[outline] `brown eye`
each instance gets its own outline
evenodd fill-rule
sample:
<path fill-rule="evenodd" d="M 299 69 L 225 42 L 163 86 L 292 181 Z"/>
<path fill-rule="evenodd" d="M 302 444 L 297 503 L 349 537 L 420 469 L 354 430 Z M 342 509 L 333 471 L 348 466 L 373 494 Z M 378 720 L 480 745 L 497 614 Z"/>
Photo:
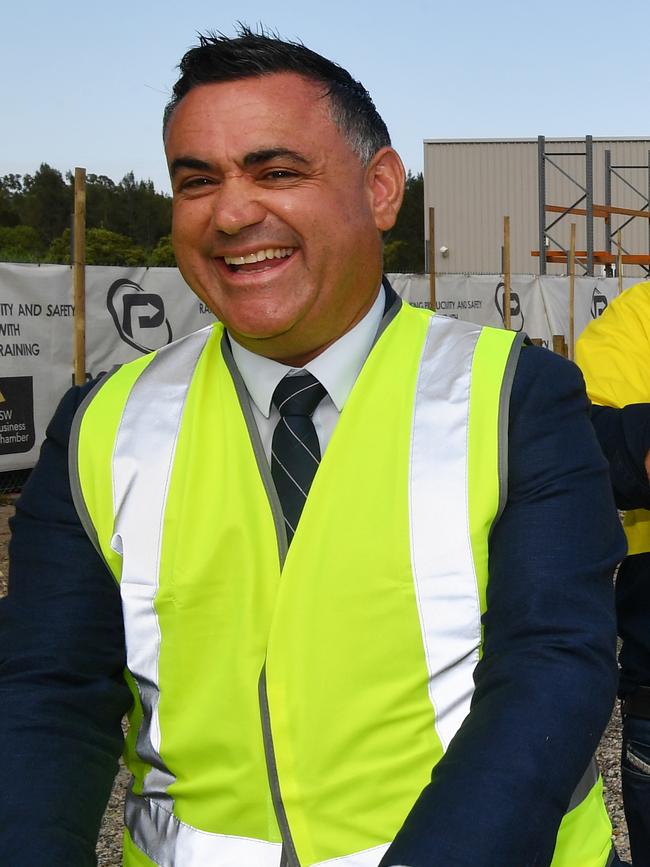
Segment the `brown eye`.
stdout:
<path fill-rule="evenodd" d="M 182 188 L 189 188 L 206 186 L 211 183 L 210 179 L 203 177 L 193 178 L 189 179 L 182 184 Z"/>
<path fill-rule="evenodd" d="M 283 169 L 276 169 L 265 173 L 263 176 L 263 180 L 283 180 L 298 177 L 298 173 L 289 170 Z"/>

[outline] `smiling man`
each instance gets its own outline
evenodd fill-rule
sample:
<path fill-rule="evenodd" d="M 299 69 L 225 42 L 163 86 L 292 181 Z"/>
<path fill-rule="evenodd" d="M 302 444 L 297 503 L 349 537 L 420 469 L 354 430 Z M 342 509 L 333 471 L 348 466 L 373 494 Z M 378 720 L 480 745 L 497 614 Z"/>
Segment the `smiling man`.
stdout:
<path fill-rule="evenodd" d="M 404 170 L 368 92 L 343 69 L 303 46 L 243 29 L 234 38 L 206 36 L 186 55 L 165 116 L 164 140 L 173 186 L 173 243 L 182 275 L 219 321 L 64 397 L 13 523 L 11 594 L 3 604 L 0 634 L 1 747 L 4 773 L 0 850 L 7 867 L 84 867 L 95 863 L 94 844 L 122 744 L 120 718 L 131 715 L 124 758 L 134 777 L 125 808 L 124 864 L 128 867 L 397 867 L 602 867 L 617 863 L 593 755 L 617 688 L 611 574 L 624 549 L 605 466 L 591 429 L 583 386 L 574 366 L 507 333 L 433 315 L 402 303 L 382 274 L 382 234 L 393 226 L 403 196 Z"/>
<path fill-rule="evenodd" d="M 165 144 L 174 192 L 173 243 L 179 267 L 190 286 L 228 327 L 233 339 L 256 354 L 300 365 L 315 357 L 363 318 L 376 298 L 381 279 L 381 232 L 393 226 L 403 192 L 403 169 L 399 157 L 386 141 L 365 164 L 351 153 L 351 146 L 333 121 L 330 104 L 322 83 L 288 71 L 220 83 L 205 83 L 190 90 L 167 117 Z"/>

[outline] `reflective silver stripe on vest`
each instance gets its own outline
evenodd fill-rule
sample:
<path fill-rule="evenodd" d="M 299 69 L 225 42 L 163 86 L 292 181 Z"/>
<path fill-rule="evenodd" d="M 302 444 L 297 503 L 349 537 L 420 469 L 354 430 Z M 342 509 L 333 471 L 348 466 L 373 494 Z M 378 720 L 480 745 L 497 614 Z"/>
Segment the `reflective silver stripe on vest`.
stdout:
<path fill-rule="evenodd" d="M 389 848 L 390 843 L 372 847 L 372 848 L 348 855 L 322 861 L 312 865 L 312 867 L 377 867 L 382 858 Z"/>
<path fill-rule="evenodd" d="M 469 402 L 472 358 L 480 332 L 476 325 L 434 316 L 431 320 L 422 358 L 416 393 L 412 433 L 409 489 L 412 567 L 429 678 L 429 696 L 435 712 L 436 730 L 445 751 L 469 710 L 474 687 L 473 672 L 478 661 L 481 641 L 481 612 L 470 537 L 467 499 Z"/>
<path fill-rule="evenodd" d="M 390 844 L 388 843 L 383 845 L 349 855 L 323 861 L 313 865 L 313 867 L 377 867 L 381 859 L 388 849 Z M 566 812 L 568 812 L 578 806 L 588 795 L 598 779 L 599 773 L 596 761 L 593 758 L 574 792 Z M 611 852 L 607 865 L 612 863 L 614 852 Z M 395 867 L 403 867 L 403 865 L 395 865 Z"/>
<path fill-rule="evenodd" d="M 158 867 L 232 867 L 280 867 L 282 844 L 235 836 L 207 833 L 179 821 L 165 805 L 150 799 L 140 797 L 129 792 L 125 807 L 125 820 L 132 840 Z"/>
<path fill-rule="evenodd" d="M 593 757 L 573 793 L 569 804 L 566 811 L 568 812 L 574 809 L 581 804 L 588 795 L 598 780 L 599 774 L 598 764 Z"/>
<path fill-rule="evenodd" d="M 128 667 L 138 687 L 144 716 L 136 744 L 137 753 L 151 768 L 145 777 L 143 793 L 172 807 L 167 789 L 175 779 L 160 757 L 160 745 L 158 664 L 160 648 L 160 630 L 154 602 L 159 583 L 159 563 L 163 521 L 170 474 L 184 405 L 194 369 L 211 331 L 207 327 L 160 350 L 135 383 L 126 403 L 117 436 L 113 456 L 113 492 L 115 527 L 111 545 L 123 558 L 120 586 L 125 627 Z"/>

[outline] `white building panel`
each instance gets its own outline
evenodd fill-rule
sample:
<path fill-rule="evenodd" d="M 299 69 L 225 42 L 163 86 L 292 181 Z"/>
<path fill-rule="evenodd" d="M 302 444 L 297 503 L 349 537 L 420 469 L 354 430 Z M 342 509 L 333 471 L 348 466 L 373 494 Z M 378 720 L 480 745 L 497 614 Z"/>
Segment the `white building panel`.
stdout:
<path fill-rule="evenodd" d="M 513 273 L 539 273 L 539 260 L 530 254 L 539 247 L 538 139 L 471 140 L 425 140 L 424 148 L 425 235 L 428 239 L 428 207 L 435 207 L 436 269 L 438 273 L 499 273 L 501 269 L 501 249 L 503 242 L 503 216 L 510 215 L 511 247 L 511 269 Z M 629 185 L 635 186 L 647 199 L 650 182 L 650 138 L 618 139 L 593 138 L 593 199 L 595 204 L 605 204 L 605 151 L 610 149 L 613 166 L 640 166 L 634 169 L 617 169 L 625 181 L 612 174 L 612 205 L 640 210 L 646 203 Z M 584 186 L 586 165 L 584 138 L 566 139 L 546 138 L 546 153 L 576 153 L 576 157 L 566 156 L 551 157 L 562 170 Z M 579 187 L 547 161 L 546 168 L 546 203 L 567 206 L 575 203 L 584 193 Z M 650 253 L 650 220 L 635 217 L 623 230 L 623 246 L 631 253 Z M 585 217 L 576 215 L 564 218 L 548 233 L 568 250 L 571 220 L 576 222 L 577 249 L 586 250 Z M 605 250 L 606 221 L 594 217 L 594 250 Z M 639 266 L 623 265 L 624 276 L 642 276 L 646 273 Z M 548 264 L 547 274 L 565 273 L 566 266 Z M 614 230 L 628 218 L 616 215 L 611 218 Z M 559 215 L 546 214 L 546 226 Z M 448 248 L 445 257 L 440 252 L 441 246 Z M 601 267 L 595 264 L 595 274 L 601 274 Z"/>

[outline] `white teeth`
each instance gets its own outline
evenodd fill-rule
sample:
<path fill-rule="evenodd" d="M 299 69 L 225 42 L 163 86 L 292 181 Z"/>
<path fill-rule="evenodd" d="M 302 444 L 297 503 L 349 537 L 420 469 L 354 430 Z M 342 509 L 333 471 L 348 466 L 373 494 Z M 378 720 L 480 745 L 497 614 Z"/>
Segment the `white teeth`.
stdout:
<path fill-rule="evenodd" d="M 292 253 L 294 248 L 267 248 L 267 249 L 256 251 L 243 256 L 224 256 L 224 262 L 228 265 L 238 266 L 246 264 L 250 264 L 264 261 L 268 259 L 279 259 L 289 257 Z"/>

